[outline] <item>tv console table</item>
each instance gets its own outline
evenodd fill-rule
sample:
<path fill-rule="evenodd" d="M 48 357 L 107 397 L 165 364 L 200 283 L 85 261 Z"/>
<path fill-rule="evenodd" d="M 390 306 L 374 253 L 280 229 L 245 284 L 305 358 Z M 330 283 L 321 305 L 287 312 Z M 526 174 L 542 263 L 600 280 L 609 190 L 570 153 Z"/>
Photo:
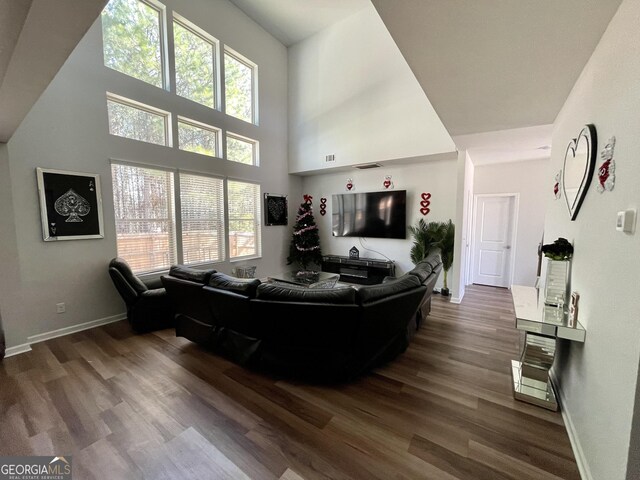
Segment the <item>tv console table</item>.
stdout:
<path fill-rule="evenodd" d="M 562 308 L 546 305 L 542 297 L 543 292 L 534 287 L 512 285 L 511 290 L 514 305 L 517 329 L 525 331 L 525 340 L 520 359 L 511 361 L 514 398 L 529 403 L 554 411 L 558 410 L 557 399 L 549 373 L 555 358 L 557 340 L 562 339 L 585 343 L 586 331 L 579 321 L 575 327 L 568 327 L 567 322 L 567 312 Z"/>
<path fill-rule="evenodd" d="M 322 271 L 332 273 L 336 273 L 340 274 L 340 281 L 359 284 L 369 285 L 381 283 L 386 276 L 395 276 L 395 266 L 394 262 L 377 259 L 364 258 L 354 259 L 344 256 L 328 255 L 323 257 L 322 264 Z"/>

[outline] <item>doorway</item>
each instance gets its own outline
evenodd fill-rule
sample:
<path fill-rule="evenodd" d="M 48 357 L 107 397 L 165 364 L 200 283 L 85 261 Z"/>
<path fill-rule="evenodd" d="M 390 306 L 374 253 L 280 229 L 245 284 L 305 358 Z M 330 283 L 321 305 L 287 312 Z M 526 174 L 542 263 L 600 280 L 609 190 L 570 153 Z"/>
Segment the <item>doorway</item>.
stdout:
<path fill-rule="evenodd" d="M 515 253 L 515 239 L 519 194 L 479 194 L 475 195 L 474 208 L 472 279 L 473 283 L 492 286 L 509 288 L 512 283 Z"/>

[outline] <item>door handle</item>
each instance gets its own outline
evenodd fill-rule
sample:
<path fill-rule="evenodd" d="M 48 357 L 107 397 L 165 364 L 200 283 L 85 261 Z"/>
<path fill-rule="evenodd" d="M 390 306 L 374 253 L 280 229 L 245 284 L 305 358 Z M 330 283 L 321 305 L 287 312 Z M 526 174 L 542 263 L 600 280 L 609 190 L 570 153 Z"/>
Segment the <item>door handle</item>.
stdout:
<path fill-rule="evenodd" d="M 510 245 L 506 245 L 508 246 L 503 247 L 508 250 L 512 248 L 511 247 Z"/>

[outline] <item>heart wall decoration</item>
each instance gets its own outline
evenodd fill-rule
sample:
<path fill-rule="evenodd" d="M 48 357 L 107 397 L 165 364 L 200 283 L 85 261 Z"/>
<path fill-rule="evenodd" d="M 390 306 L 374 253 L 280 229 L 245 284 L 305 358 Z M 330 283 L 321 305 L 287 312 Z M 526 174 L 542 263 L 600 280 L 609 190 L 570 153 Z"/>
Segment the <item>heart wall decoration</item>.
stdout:
<path fill-rule="evenodd" d="M 429 207 L 430 203 L 431 193 L 425 192 L 421 194 L 420 209 L 420 213 L 424 216 L 425 216 L 430 212 L 430 208 Z"/>
<path fill-rule="evenodd" d="M 355 188 L 355 184 L 354 184 L 352 179 L 350 178 L 348 178 L 345 187 L 347 191 L 353 191 Z"/>
<path fill-rule="evenodd" d="M 566 149 L 563 168 L 563 192 L 569 210 L 571 221 L 575 220 L 585 197 L 593 176 L 597 151 L 597 136 L 595 126 L 590 123 L 583 128 L 578 137 L 571 140 Z"/>
<path fill-rule="evenodd" d="M 327 198 L 323 197 L 320 200 L 320 214 L 323 216 L 327 215 L 326 214 L 326 210 Z"/>
<path fill-rule="evenodd" d="M 615 185 L 615 163 L 613 159 L 614 150 L 616 138 L 612 136 L 601 152 L 600 156 L 603 162 L 598 170 L 598 179 L 597 190 L 600 194 L 606 191 L 612 191 Z"/>

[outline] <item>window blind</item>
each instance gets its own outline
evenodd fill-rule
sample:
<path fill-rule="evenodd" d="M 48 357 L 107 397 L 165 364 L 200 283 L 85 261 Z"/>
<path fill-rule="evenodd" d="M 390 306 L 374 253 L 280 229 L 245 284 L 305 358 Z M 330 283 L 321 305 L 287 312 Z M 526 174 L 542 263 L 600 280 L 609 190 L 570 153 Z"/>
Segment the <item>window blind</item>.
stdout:
<path fill-rule="evenodd" d="M 261 254 L 260 218 L 261 213 L 260 192 L 260 185 L 251 183 L 229 180 L 228 185 L 229 248 L 229 254 L 230 258 L 257 256 Z"/>
<path fill-rule="evenodd" d="M 183 264 L 192 264 L 210 262 L 224 261 L 224 237 L 225 233 L 224 222 L 224 195 L 222 179 L 193 174 L 179 173 L 180 188 Z"/>
<path fill-rule="evenodd" d="M 173 172 L 162 170 L 113 163 L 112 168 L 112 176 L 117 244 L 117 254 L 128 262 L 135 273 L 141 273 L 167 269 L 176 262 L 176 253 Z"/>

